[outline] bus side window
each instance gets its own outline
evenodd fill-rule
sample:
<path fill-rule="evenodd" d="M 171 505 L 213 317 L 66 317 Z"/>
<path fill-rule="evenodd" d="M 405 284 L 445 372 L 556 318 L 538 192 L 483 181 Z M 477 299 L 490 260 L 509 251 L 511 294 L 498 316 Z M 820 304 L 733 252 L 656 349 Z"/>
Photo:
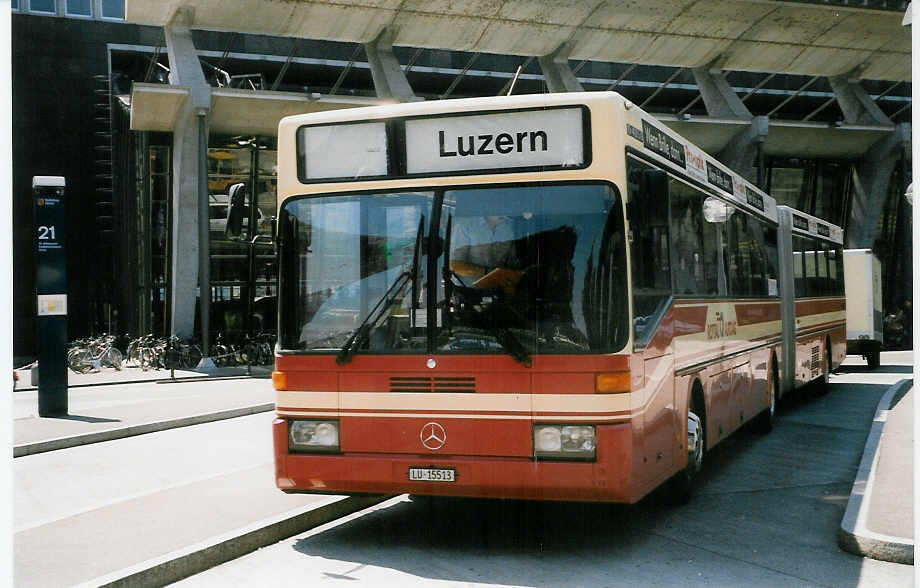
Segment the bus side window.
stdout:
<path fill-rule="evenodd" d="M 751 290 L 750 294 L 754 296 L 765 296 L 768 294 L 767 281 L 765 271 L 764 236 L 765 225 L 757 219 L 751 218 L 748 224 L 748 239 L 750 244 L 751 264 Z"/>
<path fill-rule="evenodd" d="M 729 278 L 729 292 L 734 296 L 748 296 L 752 294 L 751 279 L 751 242 L 748 235 L 748 218 L 743 214 L 733 214 L 728 224 L 729 234 L 728 244 Z"/>
<path fill-rule="evenodd" d="M 827 295 L 838 295 L 838 278 L 836 260 L 836 250 L 833 248 L 825 244 L 824 248 L 828 264 L 828 286 Z"/>
<path fill-rule="evenodd" d="M 764 234 L 764 249 L 765 277 L 767 281 L 767 294 L 771 296 L 775 296 L 779 294 L 778 273 L 778 230 L 774 227 L 765 227 Z"/>
<path fill-rule="evenodd" d="M 793 251 L 794 279 L 795 298 L 801 298 L 806 296 L 805 265 L 805 252 L 807 249 L 805 246 L 805 240 L 799 237 L 793 237 Z"/>
<path fill-rule="evenodd" d="M 693 189 L 679 181 L 672 179 L 670 183 L 671 211 L 671 237 L 673 241 L 671 265 L 673 290 L 675 295 L 706 295 L 703 265 L 703 237 L 702 233 L 701 196 Z"/>
<path fill-rule="evenodd" d="M 818 281 L 817 266 L 817 253 L 816 249 L 817 245 L 813 239 L 802 239 L 803 247 L 804 271 L 805 296 L 819 296 L 821 293 Z"/>
<path fill-rule="evenodd" d="M 835 261 L 837 269 L 836 271 L 837 279 L 835 294 L 839 296 L 845 296 L 845 290 L 843 252 L 842 248 L 838 247 L 834 249 L 835 255 Z"/>

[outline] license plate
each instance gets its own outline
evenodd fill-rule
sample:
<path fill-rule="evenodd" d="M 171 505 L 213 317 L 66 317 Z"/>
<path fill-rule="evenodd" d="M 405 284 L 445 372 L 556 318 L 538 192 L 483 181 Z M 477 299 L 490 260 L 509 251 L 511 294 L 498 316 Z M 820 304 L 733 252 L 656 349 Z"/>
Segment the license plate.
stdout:
<path fill-rule="evenodd" d="M 439 482 L 455 482 L 455 469 L 422 468 L 410 467 L 408 473 L 408 477 L 410 481 Z"/>

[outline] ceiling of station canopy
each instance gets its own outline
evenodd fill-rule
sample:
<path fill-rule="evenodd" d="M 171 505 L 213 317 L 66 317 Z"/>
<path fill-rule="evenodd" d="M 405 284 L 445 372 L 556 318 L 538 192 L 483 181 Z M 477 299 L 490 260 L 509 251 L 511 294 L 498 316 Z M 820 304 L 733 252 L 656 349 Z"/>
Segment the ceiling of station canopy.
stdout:
<path fill-rule="evenodd" d="M 127 21 L 164 26 L 177 16 L 192 29 L 237 32 L 354 43 L 372 42 L 385 28 L 393 34 L 393 46 L 527 57 L 547 55 L 564 46 L 573 62 L 623 63 L 676 68 L 711 67 L 729 71 L 792 74 L 802 76 L 829 76 L 848 75 L 855 79 L 907 81 L 911 74 L 911 30 L 901 25 L 906 3 L 894 0 L 833 0 L 809 2 L 758 0 L 477 0 L 459 2 L 446 0 L 175 0 L 125 0 Z"/>

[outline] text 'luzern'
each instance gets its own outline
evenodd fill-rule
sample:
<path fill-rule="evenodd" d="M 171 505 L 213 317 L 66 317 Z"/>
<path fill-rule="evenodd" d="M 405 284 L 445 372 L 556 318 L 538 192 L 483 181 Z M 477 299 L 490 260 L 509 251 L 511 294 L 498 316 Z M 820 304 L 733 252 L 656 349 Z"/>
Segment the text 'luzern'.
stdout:
<path fill-rule="evenodd" d="M 462 136 L 456 136 L 456 145 L 453 137 L 447 141 L 445 131 L 439 129 L 438 136 L 440 157 L 448 157 L 480 155 L 505 154 L 544 151 L 548 151 L 548 137 L 546 132 L 542 130 L 530 131 L 522 131 L 514 133 L 485 134 Z"/>

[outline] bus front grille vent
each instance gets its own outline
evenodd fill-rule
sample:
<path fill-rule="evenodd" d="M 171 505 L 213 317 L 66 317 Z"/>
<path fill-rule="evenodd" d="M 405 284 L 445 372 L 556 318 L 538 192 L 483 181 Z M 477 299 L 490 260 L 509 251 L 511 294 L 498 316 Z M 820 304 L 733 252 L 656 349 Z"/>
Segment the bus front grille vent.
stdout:
<path fill-rule="evenodd" d="M 476 393 L 475 377 L 390 377 L 390 392 L 399 393 L 429 393 Z"/>

